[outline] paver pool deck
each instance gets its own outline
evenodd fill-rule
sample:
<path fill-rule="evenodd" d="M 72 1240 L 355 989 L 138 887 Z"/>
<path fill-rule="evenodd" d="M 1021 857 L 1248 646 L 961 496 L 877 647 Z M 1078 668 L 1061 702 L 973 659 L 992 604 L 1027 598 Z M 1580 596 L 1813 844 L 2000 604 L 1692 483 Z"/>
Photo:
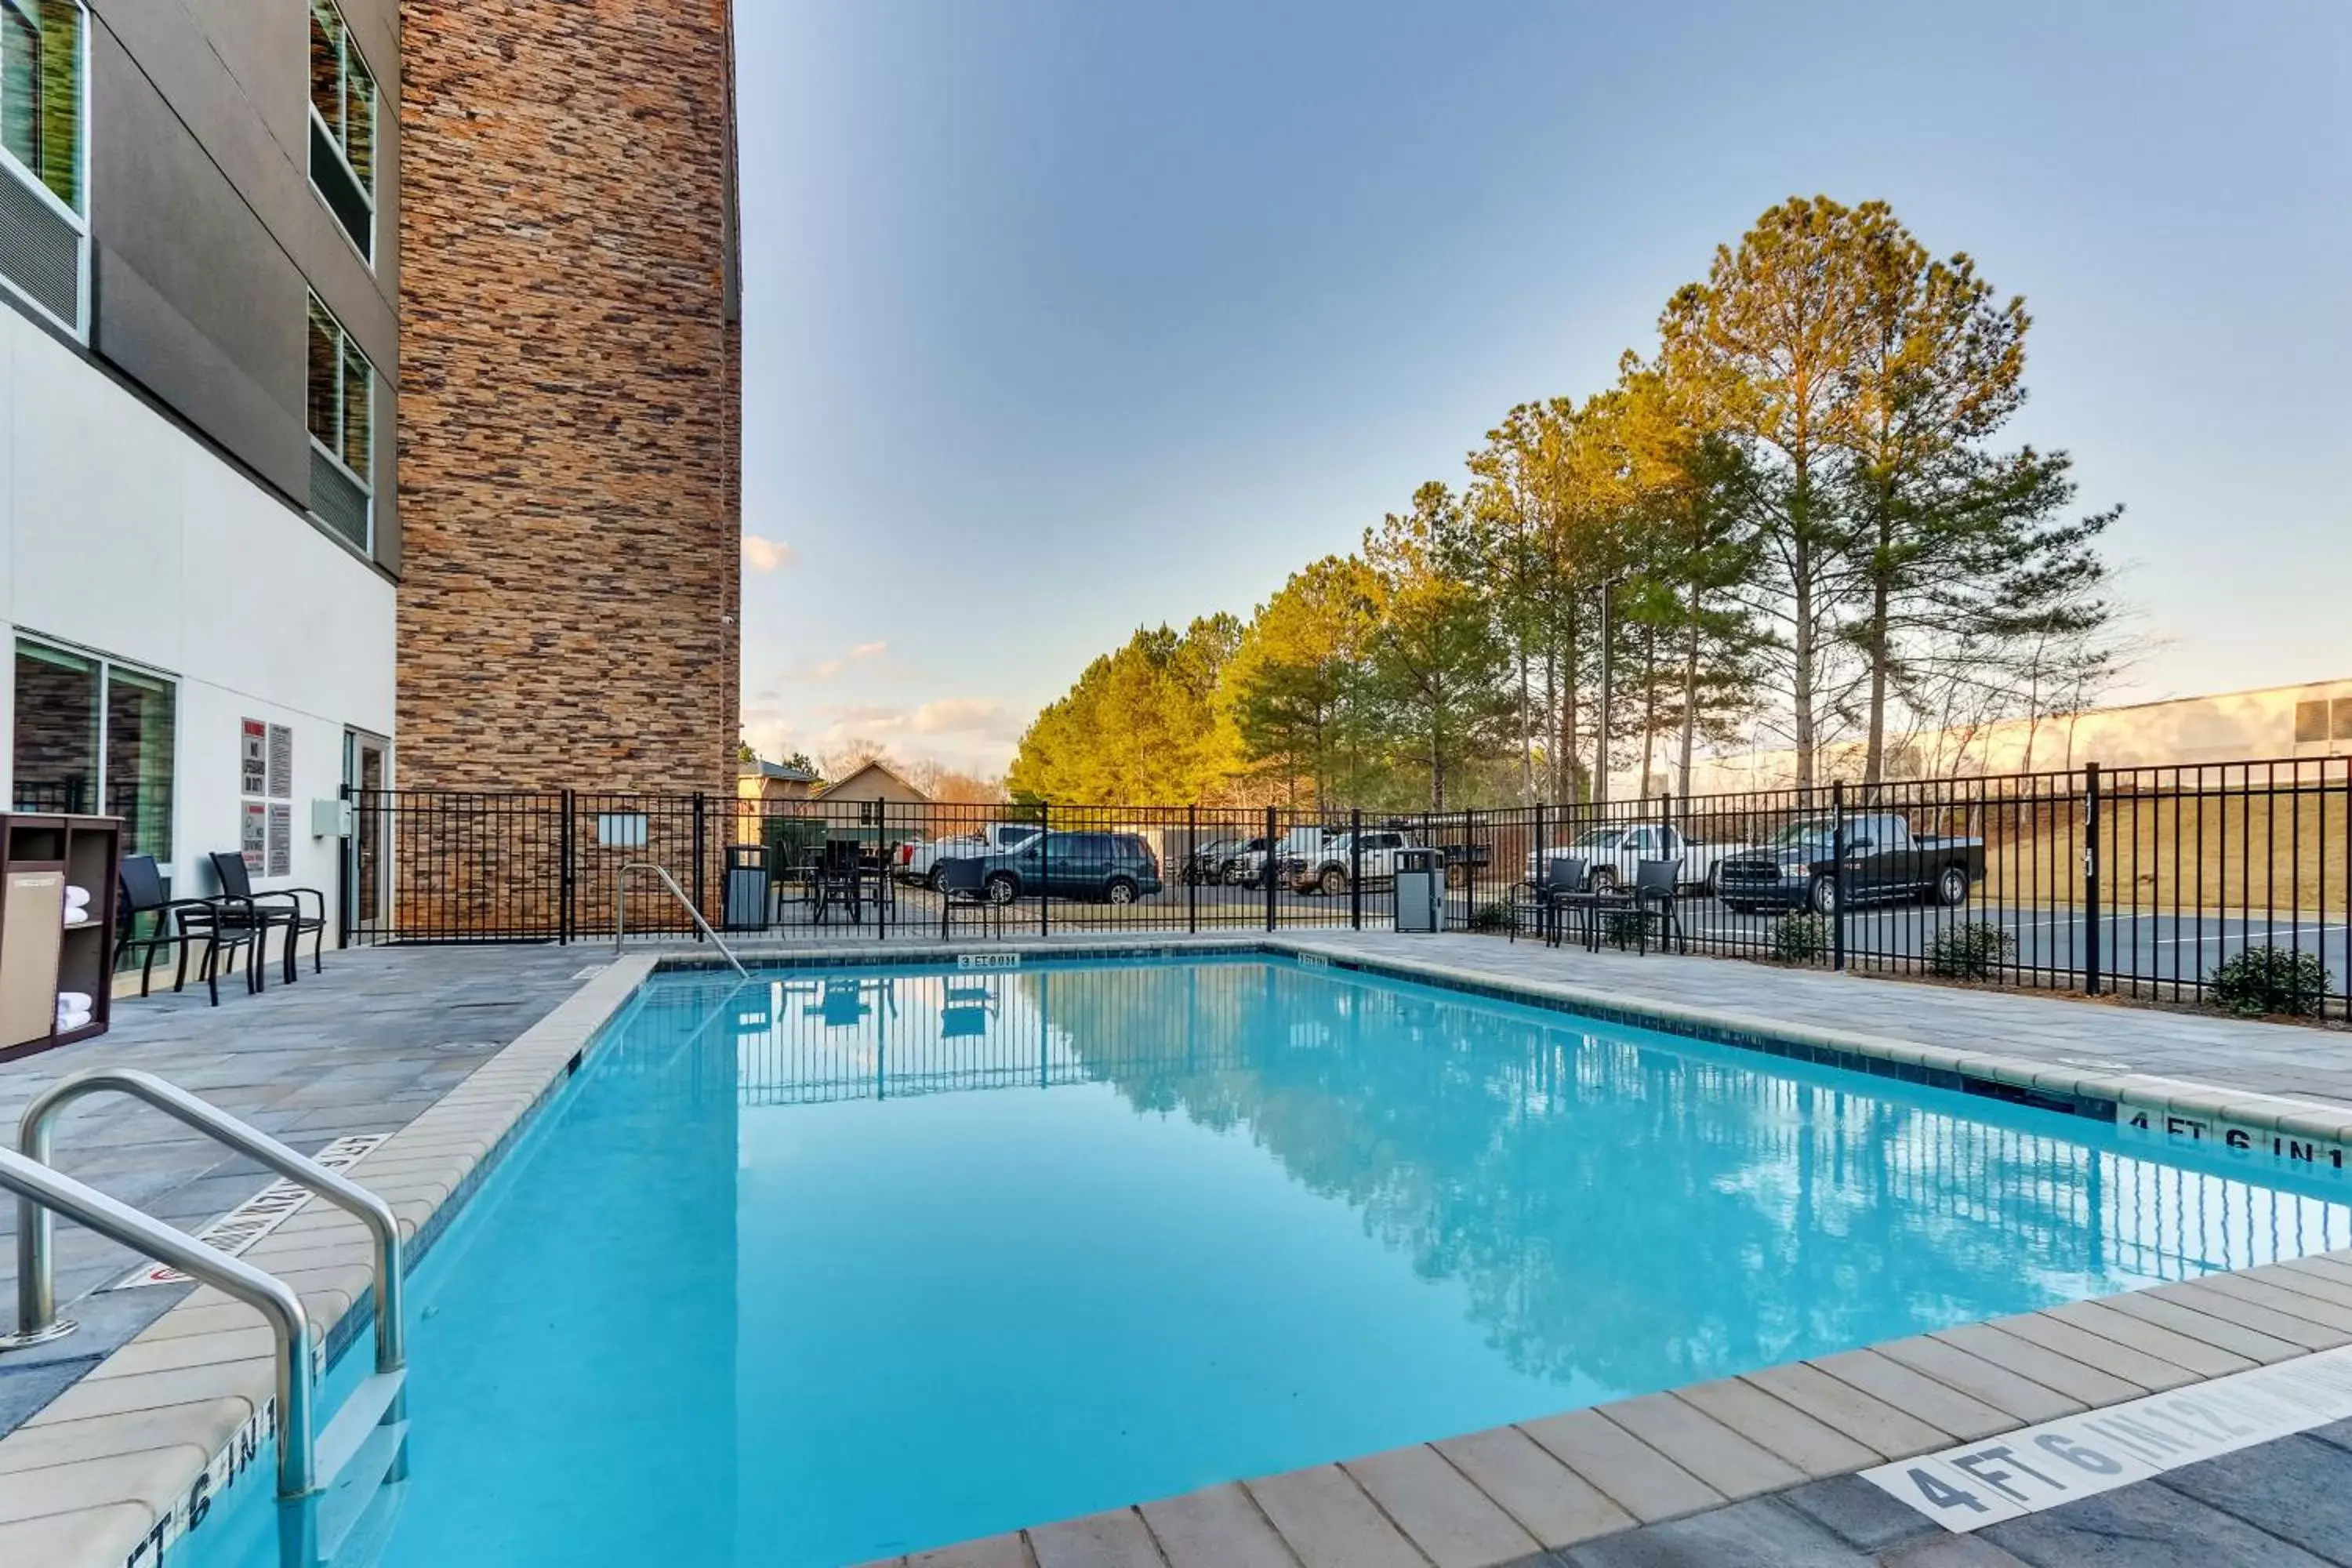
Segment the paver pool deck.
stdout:
<path fill-rule="evenodd" d="M 937 1568 L 1084 1568 L 1121 1563 L 1493 1568 L 1503 1564 L 2057 1563 L 2352 1563 L 2352 1423 L 2283 1438 L 1968 1535 L 1952 1535 L 1853 1474 L 1895 1459 L 2352 1343 L 2352 1253 L 2308 1258 L 2005 1319 L 1123 1510 L 895 1561 Z M 211 1010 L 194 995 L 120 1006 L 110 1037 L 0 1068 L 0 1124 L 66 1071 L 100 1063 L 156 1070 L 307 1151 L 347 1131 L 392 1133 L 355 1171 L 427 1245 L 657 958 L 580 947 L 380 950 L 335 954 L 326 974 Z M 1700 959 L 1559 951 L 1496 939 L 1338 932 L 1265 937 L 1265 947 L 1617 1012 L 1724 1038 L 1769 1032 L 1791 1051 L 1927 1081 L 2173 1111 L 2199 1126 L 2268 1129 L 2319 1143 L 2352 1144 L 2352 1053 L 2341 1033 Z M 58 1345 L 0 1361 L 0 1563 L 60 1568 L 156 1562 L 194 1478 L 265 1405 L 273 1377 L 268 1332 L 245 1308 L 202 1288 L 88 1293 L 134 1265 L 131 1256 L 60 1226 L 61 1295 L 85 1329 Z M 153 1112 L 100 1100 L 69 1114 L 58 1136 L 60 1166 L 192 1229 L 267 1184 Z M 244 1255 L 295 1287 L 337 1348 L 367 1327 L 368 1243 L 354 1221 L 311 1205 Z M 745 953 L 831 963 L 994 945 L 921 942 Z M 1074 933 L 1016 949 L 1262 944 L 1256 936 L 1187 939 Z M 13 1300 L 13 1250 L 0 1245 L 0 1300 Z"/>

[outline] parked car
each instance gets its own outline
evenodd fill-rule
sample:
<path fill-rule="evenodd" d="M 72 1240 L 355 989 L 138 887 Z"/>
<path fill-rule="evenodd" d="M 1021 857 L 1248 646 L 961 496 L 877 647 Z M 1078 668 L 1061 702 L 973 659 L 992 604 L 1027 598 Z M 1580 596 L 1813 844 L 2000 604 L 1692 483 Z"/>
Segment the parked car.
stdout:
<path fill-rule="evenodd" d="M 1034 836 L 1015 848 L 986 854 L 982 886 L 990 901 L 1002 905 L 1033 895 L 1094 900 L 1122 905 L 1162 891 L 1160 864 L 1149 843 L 1138 834 L 1058 831 Z"/>
<path fill-rule="evenodd" d="M 1263 836 L 1244 840 L 1231 855 L 1224 865 L 1223 879 L 1228 884 L 1239 886 L 1258 884 L 1265 875 L 1266 840 Z"/>
<path fill-rule="evenodd" d="M 1184 882 L 1213 884 L 1223 881 L 1234 858 L 1246 847 L 1245 840 L 1236 837 L 1224 837 L 1203 842 L 1184 858 L 1181 874 Z"/>
<path fill-rule="evenodd" d="M 1965 902 L 1971 886 L 1985 876 L 1985 847 L 1979 837 L 1914 835 L 1906 817 L 1893 814 L 1872 814 L 1848 817 L 1843 881 L 1845 900 L 1857 903 L 1923 898 L 1948 906 Z M 1821 915 L 1835 914 L 1841 900 L 1834 819 L 1818 818 L 1797 822 L 1779 830 L 1768 846 L 1724 860 L 1717 874 L 1717 889 L 1727 906 L 1738 913 L 1762 908 L 1807 908 Z"/>
<path fill-rule="evenodd" d="M 943 836 L 929 842 L 911 841 L 901 847 L 894 870 L 901 881 L 929 885 L 935 892 L 942 887 L 941 861 L 1013 850 L 1037 835 L 1039 828 L 1033 824 L 991 823 L 971 833 Z"/>
<path fill-rule="evenodd" d="M 1349 894 L 1351 878 L 1360 877 L 1363 886 L 1377 886 L 1394 881 L 1400 851 L 1421 847 L 1411 834 L 1395 828 L 1364 829 L 1360 848 L 1352 833 L 1343 831 L 1321 838 L 1313 854 L 1293 854 L 1284 863 L 1284 879 L 1294 890 L 1341 897 Z"/>
<path fill-rule="evenodd" d="M 1588 829 L 1569 845 L 1551 847 L 1542 853 L 1544 862 L 1578 858 L 1588 862 L 1586 891 L 1601 892 L 1633 884 L 1642 860 L 1681 859 L 1683 886 L 1716 893 L 1717 874 L 1725 860 L 1753 852 L 1751 847 L 1740 844 L 1711 843 L 1686 837 L 1677 826 L 1663 824 L 1638 824 Z M 1526 877 L 1530 887 L 1541 882 L 1538 853 L 1530 852 L 1526 860 Z"/>

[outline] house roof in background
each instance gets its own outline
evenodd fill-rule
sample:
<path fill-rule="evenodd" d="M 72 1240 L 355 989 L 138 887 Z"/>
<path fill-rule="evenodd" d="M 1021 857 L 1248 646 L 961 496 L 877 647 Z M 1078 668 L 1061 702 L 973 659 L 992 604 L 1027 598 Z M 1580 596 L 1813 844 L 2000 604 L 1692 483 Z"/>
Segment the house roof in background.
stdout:
<path fill-rule="evenodd" d="M 785 764 L 755 759 L 739 763 L 739 777 L 755 776 L 783 781 L 814 784 L 819 776 L 812 771 Z"/>
<path fill-rule="evenodd" d="M 919 799 L 927 801 L 930 798 L 927 793 L 908 780 L 901 773 L 878 760 L 867 763 L 843 778 L 824 784 L 816 794 L 819 798 L 832 795 L 867 774 L 877 772 L 887 776 L 903 789 Z"/>

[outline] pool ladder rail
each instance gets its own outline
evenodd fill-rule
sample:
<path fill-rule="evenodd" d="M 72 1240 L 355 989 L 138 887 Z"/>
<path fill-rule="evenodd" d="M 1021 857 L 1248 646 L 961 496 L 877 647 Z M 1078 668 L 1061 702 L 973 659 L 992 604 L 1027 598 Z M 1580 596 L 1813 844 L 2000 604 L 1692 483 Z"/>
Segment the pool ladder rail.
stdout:
<path fill-rule="evenodd" d="M 614 933 L 614 951 L 616 957 L 622 953 L 625 938 L 626 889 L 632 873 L 649 872 L 656 876 L 691 919 L 694 924 L 735 970 L 740 979 L 750 980 L 749 973 L 731 947 L 718 934 L 666 868 L 652 861 L 624 862 L 615 875 Z"/>
<path fill-rule="evenodd" d="M 17 1196 L 17 1328 L 0 1341 L 0 1352 L 56 1342 L 76 1331 L 56 1310 L 51 1216 L 58 1214 L 257 1309 L 274 1330 L 277 1357 L 275 1415 L 281 1568 L 357 1568 L 336 1558 L 348 1542 L 368 1557 L 376 1542 L 354 1542 L 352 1531 L 385 1486 L 407 1479 L 406 1365 L 402 1307 L 403 1250 L 396 1217 L 382 1198 L 168 1081 L 137 1069 L 97 1068 L 69 1075 L 33 1100 L 20 1121 L 16 1151 L 0 1149 L 0 1186 Z M 313 1426 L 317 1377 L 310 1325 L 298 1295 L 282 1281 L 51 1167 L 53 1122 L 68 1104 L 110 1091 L 136 1098 L 362 1219 L 373 1241 L 375 1368 L 320 1431 Z"/>

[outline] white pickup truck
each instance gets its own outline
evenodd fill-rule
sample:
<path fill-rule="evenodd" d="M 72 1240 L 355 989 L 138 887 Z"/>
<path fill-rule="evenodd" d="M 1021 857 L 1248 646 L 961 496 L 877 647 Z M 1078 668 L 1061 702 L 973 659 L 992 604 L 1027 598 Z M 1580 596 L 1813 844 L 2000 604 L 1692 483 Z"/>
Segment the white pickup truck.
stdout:
<path fill-rule="evenodd" d="M 1681 885 L 1712 894 L 1717 891 L 1717 872 L 1724 861 L 1748 852 L 1750 846 L 1734 843 L 1710 843 L 1688 838 L 1675 826 L 1658 823 L 1590 828 L 1567 846 L 1556 846 L 1541 852 L 1540 864 L 1570 858 L 1587 861 L 1586 890 L 1597 892 L 1633 885 L 1639 863 L 1644 860 L 1681 859 Z M 1527 856 L 1526 875 L 1530 886 L 1542 882 L 1538 853 Z"/>
<path fill-rule="evenodd" d="M 901 882 L 925 884 L 939 891 L 941 886 L 941 861 L 1017 851 L 1040 831 L 1034 824 L 991 823 L 966 834 L 944 836 L 928 842 L 911 840 L 900 847 L 898 860 L 893 870 Z"/>
<path fill-rule="evenodd" d="M 1318 891 L 1334 898 L 1348 895 L 1351 875 L 1360 875 L 1364 886 L 1377 886 L 1394 881 L 1399 852 L 1420 847 L 1411 835 L 1393 828 L 1365 828 L 1360 848 L 1347 831 L 1320 834 L 1312 845 L 1303 845 L 1285 861 L 1285 879 L 1297 892 Z"/>

